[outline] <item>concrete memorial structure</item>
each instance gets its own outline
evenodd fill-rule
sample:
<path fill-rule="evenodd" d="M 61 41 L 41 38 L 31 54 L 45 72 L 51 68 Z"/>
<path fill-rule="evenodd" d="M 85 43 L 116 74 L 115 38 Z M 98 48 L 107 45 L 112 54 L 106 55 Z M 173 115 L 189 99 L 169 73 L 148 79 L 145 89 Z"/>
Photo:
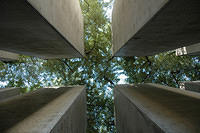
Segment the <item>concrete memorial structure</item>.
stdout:
<path fill-rule="evenodd" d="M 196 44 L 185 47 L 180 48 L 176 50 L 176 55 L 179 56 L 184 55 L 188 55 L 199 56 L 200 54 L 200 43 Z"/>
<path fill-rule="evenodd" d="M 86 133 L 86 101 L 85 86 L 75 86 L 73 87 L 62 87 L 58 89 L 48 88 L 44 89 L 40 89 L 36 91 L 16 97 L 6 101 L 0 102 L 0 132 L 3 133 Z"/>
<path fill-rule="evenodd" d="M 187 81 L 179 83 L 181 84 L 180 87 L 181 85 L 181 89 L 190 91 L 199 92 L 200 92 L 200 81 Z"/>
<path fill-rule="evenodd" d="M 21 54 L 39 57 L 48 59 L 51 58 L 65 58 L 80 57 L 84 55 L 83 32 L 83 19 L 81 10 L 79 0 L 58 0 L 60 1 L 52 0 L 1 0 L 0 5 L 0 14 L 1 18 L 0 23 L 0 49 L 3 50 Z"/>
<path fill-rule="evenodd" d="M 119 85 L 115 87 L 115 93 L 114 91 L 115 99 L 114 101 L 115 103 L 116 120 L 117 128 L 119 133 L 200 133 L 200 116 L 199 118 L 200 107 L 198 106 L 200 103 L 200 94 L 182 90 L 175 88 L 168 87 L 155 84 L 140 84 L 138 85 Z"/>
<path fill-rule="evenodd" d="M 19 59 L 19 55 L 14 53 L 9 52 L 1 50 L 0 51 L 0 61 L 15 61 Z"/>
<path fill-rule="evenodd" d="M 0 88 L 0 101 L 4 101 L 14 97 L 20 95 L 20 88 Z"/>
<path fill-rule="evenodd" d="M 83 18 L 79 0 L 5 0 L 1 0 L 0 5 L 0 60 L 8 61 L 17 59 L 18 55 L 12 53 L 15 53 L 39 57 L 44 59 L 61 58 L 69 58 L 80 57 L 84 55 Z M 74 87 L 62 87 L 58 89 L 48 88 L 35 91 L 27 94 L 18 95 L 20 89 L 0 89 L 0 133 L 85 133 L 87 124 L 86 117 L 86 101 L 85 86 L 76 86 Z"/>
<path fill-rule="evenodd" d="M 200 6 L 200 0 L 115 0 L 113 11 L 112 21 L 113 39 L 113 54 L 116 56 L 143 56 L 154 55 L 158 53 L 176 49 L 181 47 L 190 45 L 195 44 L 200 42 Z"/>

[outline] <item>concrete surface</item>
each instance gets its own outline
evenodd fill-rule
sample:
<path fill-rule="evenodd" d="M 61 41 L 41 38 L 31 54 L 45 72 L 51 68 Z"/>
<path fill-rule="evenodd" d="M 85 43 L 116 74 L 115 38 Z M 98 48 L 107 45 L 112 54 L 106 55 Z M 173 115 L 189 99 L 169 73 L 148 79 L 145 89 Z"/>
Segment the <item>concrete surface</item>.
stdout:
<path fill-rule="evenodd" d="M 200 43 L 192 45 L 185 47 L 181 47 L 183 48 L 176 49 L 176 54 L 177 56 L 186 55 L 199 56 L 200 54 Z"/>
<path fill-rule="evenodd" d="M 200 94 L 173 88 L 163 86 L 154 84 L 141 84 L 139 85 L 119 85 L 115 87 L 115 93 L 114 91 L 115 99 L 114 98 L 115 108 L 116 120 L 117 128 L 119 133 L 200 133 L 200 107 L 198 106 L 200 103 Z"/>
<path fill-rule="evenodd" d="M 3 61 L 15 61 L 19 59 L 19 55 L 14 53 L 9 52 L 1 50 L 0 51 L 0 60 Z"/>
<path fill-rule="evenodd" d="M 0 101 L 4 101 L 14 97 L 20 95 L 20 88 L 0 88 Z"/>
<path fill-rule="evenodd" d="M 172 50 L 185 46 L 191 45 L 200 42 L 200 9 L 200 0 L 116 0 L 114 4 L 112 19 L 113 43 L 113 54 L 116 56 L 141 56 L 154 55 L 161 52 Z"/>
<path fill-rule="evenodd" d="M 7 133 L 86 133 L 86 101 L 85 86 L 77 86 L 75 87 L 65 87 L 57 89 L 50 88 L 46 89 L 42 89 L 12 99 L 5 102 L 0 103 L 0 133 Z"/>
<path fill-rule="evenodd" d="M 200 94 L 200 81 L 184 81 L 186 82 L 182 82 L 181 85 L 181 89 L 187 90 L 190 91 L 199 92 Z"/>
<path fill-rule="evenodd" d="M 83 19 L 82 14 L 79 3 L 79 0 L 62 0 L 58 1 L 52 0 L 29 0 L 30 4 L 25 0 L 1 0 L 0 5 L 0 14 L 1 18 L 0 25 L 0 49 L 3 50 L 26 55 L 35 56 L 48 59 L 51 58 L 67 58 L 80 57 L 84 54 L 83 33 Z"/>

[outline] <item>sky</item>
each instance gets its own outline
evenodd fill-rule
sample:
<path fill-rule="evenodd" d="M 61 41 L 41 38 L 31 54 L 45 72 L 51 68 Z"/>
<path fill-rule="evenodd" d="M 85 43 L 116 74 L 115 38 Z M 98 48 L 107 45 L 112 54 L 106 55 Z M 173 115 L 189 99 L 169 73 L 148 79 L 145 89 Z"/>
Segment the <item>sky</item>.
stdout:
<path fill-rule="evenodd" d="M 107 11 L 107 15 L 111 20 L 112 16 L 112 7 L 110 8 L 104 9 Z M 111 0 L 104 0 L 104 2 L 109 2 Z"/>
<path fill-rule="evenodd" d="M 119 77 L 120 81 L 116 84 L 126 84 L 127 82 L 126 83 L 127 76 L 123 74 L 122 73 Z"/>

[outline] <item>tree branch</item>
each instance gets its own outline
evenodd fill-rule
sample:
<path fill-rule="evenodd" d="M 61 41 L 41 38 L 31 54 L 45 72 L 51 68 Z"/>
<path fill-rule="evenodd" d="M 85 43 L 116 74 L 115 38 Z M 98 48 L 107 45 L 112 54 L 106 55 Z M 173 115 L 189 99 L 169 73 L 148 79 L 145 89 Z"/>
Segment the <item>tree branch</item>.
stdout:
<path fill-rule="evenodd" d="M 74 72 L 74 71 L 67 62 L 61 59 L 59 60 L 64 63 L 69 69 L 73 74 Z"/>
<path fill-rule="evenodd" d="M 153 63 L 149 60 L 148 56 L 145 56 L 145 58 L 147 61 L 150 67 L 152 64 Z"/>
<path fill-rule="evenodd" d="M 107 81 L 111 83 L 113 85 L 115 85 L 112 80 L 111 80 L 104 75 L 104 77 L 103 78 Z"/>
<path fill-rule="evenodd" d="M 86 12 L 87 14 L 90 10 L 90 6 L 88 2 L 89 1 L 84 0 L 85 3 L 87 4 L 88 8 Z"/>
<path fill-rule="evenodd" d="M 178 86 L 179 84 L 179 83 L 175 75 L 173 74 L 178 74 L 180 72 L 178 71 L 174 72 L 176 71 L 172 71 L 171 73 L 173 78 Z"/>

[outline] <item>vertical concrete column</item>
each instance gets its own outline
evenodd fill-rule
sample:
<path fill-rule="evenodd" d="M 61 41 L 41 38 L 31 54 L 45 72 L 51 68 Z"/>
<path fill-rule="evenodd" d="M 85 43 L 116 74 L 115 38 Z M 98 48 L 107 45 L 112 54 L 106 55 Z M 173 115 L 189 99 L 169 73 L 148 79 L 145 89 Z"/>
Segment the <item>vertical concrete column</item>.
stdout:
<path fill-rule="evenodd" d="M 19 59 L 19 55 L 14 53 L 9 52 L 1 50 L 0 51 L 0 60 L 3 61 L 15 61 Z"/>
<path fill-rule="evenodd" d="M 153 55 L 185 46 L 187 46 L 198 43 L 200 42 L 200 11 L 199 9 L 200 5 L 200 1 L 196 0 L 115 0 L 113 10 L 112 21 L 113 43 L 113 55 L 118 56 L 144 56 Z"/>
<path fill-rule="evenodd" d="M 47 20 L 47 21 L 59 31 L 60 34 L 68 40 L 70 44 L 72 44 L 74 48 L 78 50 L 83 56 L 84 54 L 84 48 L 83 37 L 84 39 L 83 30 L 84 32 L 83 19 L 82 12 L 80 6 L 80 1 L 78 0 L 53 0 L 26 0 Z"/>
<path fill-rule="evenodd" d="M 20 95 L 20 88 L 0 88 L 0 101 L 3 101 L 11 98 L 16 96 Z"/>
<path fill-rule="evenodd" d="M 0 49 L 15 53 L 38 57 L 47 59 L 56 58 L 72 58 L 81 57 L 84 55 L 84 51 L 83 30 L 84 30 L 82 12 L 80 6 L 79 0 L 2 0 L 0 4 L 0 14 L 1 18 L 0 25 Z"/>
<path fill-rule="evenodd" d="M 115 102 L 116 123 L 117 129 L 119 133 L 199 133 L 200 131 L 199 122 L 200 124 L 200 116 L 199 118 L 200 107 L 198 106 L 200 103 L 200 96 L 198 93 L 194 93 L 187 91 L 182 90 L 175 88 L 168 87 L 155 84 L 142 84 L 138 85 L 119 85 L 115 87 L 115 91 L 114 93 L 115 97 L 114 104 Z"/>
<path fill-rule="evenodd" d="M 85 86 L 76 86 L 74 87 L 62 87 L 57 89 L 49 88 L 40 89 L 36 91 L 5 101 L 0 103 L 0 132 L 2 133 L 6 132 L 7 133 L 86 133 L 86 127 L 87 123 L 86 118 L 86 101 Z"/>

